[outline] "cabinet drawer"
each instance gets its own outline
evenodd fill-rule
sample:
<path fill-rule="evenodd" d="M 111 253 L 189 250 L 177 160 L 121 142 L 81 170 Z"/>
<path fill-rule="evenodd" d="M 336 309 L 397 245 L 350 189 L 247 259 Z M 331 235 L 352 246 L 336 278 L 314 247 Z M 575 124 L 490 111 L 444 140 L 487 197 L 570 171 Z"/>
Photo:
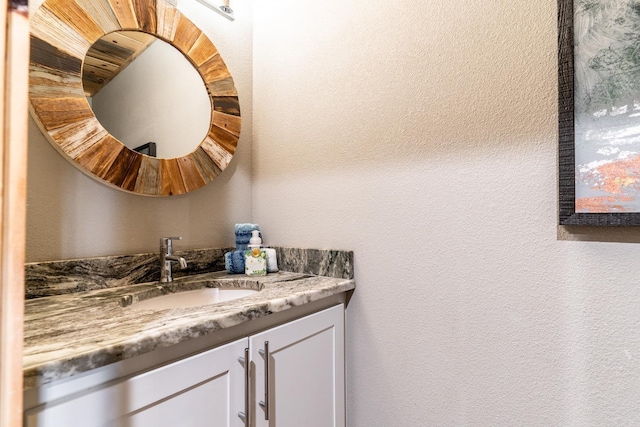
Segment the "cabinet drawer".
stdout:
<path fill-rule="evenodd" d="M 123 426 L 130 427 L 191 426 L 195 427 L 212 426 L 243 426 L 237 413 L 244 410 L 243 364 L 239 360 L 247 346 L 247 339 L 241 339 L 234 342 L 116 382 L 96 389 L 92 389 L 36 407 L 25 414 L 25 426 L 30 427 L 61 427 Z"/>

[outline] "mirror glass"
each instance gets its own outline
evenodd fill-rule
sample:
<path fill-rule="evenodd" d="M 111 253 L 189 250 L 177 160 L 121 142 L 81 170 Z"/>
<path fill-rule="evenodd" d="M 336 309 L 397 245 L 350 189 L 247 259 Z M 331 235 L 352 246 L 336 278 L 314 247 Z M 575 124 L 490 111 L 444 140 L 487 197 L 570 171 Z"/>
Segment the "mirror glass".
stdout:
<path fill-rule="evenodd" d="M 203 140 L 209 131 L 211 118 L 211 103 L 207 90 L 200 74 L 187 58 L 173 46 L 151 35 L 136 31 L 118 31 L 104 35 L 89 49 L 83 64 L 83 88 L 95 115 L 105 129 L 129 148 L 155 157 L 169 159 L 181 157 L 193 152 Z"/>

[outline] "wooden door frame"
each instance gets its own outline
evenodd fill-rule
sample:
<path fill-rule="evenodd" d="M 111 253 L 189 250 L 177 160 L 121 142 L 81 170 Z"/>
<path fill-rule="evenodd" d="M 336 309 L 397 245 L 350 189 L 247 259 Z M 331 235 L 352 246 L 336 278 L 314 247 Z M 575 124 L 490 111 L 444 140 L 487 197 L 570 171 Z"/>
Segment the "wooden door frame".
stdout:
<path fill-rule="evenodd" d="M 0 0 L 0 34 L 0 65 L 0 95 L 3 101 L 0 105 L 0 121 L 1 127 L 0 148 L 0 427 L 20 427 L 22 423 L 23 389 L 22 359 L 23 339 L 25 238 L 26 224 L 26 188 L 28 93 L 29 31 L 28 7 L 26 0 Z"/>

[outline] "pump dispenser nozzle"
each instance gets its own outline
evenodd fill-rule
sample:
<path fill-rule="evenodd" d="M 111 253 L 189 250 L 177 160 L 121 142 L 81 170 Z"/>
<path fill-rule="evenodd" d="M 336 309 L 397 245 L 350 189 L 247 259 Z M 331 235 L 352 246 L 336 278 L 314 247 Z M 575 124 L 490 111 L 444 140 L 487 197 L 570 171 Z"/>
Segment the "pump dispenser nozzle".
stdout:
<path fill-rule="evenodd" d="M 252 236 L 250 239 L 248 246 L 249 248 L 253 248 L 260 247 L 262 243 L 262 240 L 260 236 L 260 231 L 258 230 L 253 230 L 252 232 Z"/>

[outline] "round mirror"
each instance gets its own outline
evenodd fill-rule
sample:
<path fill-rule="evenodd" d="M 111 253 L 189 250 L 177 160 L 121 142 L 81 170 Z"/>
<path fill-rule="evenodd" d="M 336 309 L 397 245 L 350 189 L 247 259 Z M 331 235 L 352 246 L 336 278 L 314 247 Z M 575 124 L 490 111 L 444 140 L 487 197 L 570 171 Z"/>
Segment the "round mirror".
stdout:
<path fill-rule="evenodd" d="M 149 196 L 167 196 L 187 193 L 203 186 L 214 179 L 227 167 L 235 151 L 240 134 L 241 122 L 238 96 L 232 77 L 217 49 L 204 33 L 176 9 L 175 2 L 166 0 L 126 0 L 115 2 L 103 0 L 46 0 L 30 18 L 31 34 L 29 89 L 31 114 L 48 141 L 72 164 L 90 176 L 106 184 L 131 193 Z M 124 89 L 115 98 L 116 110 L 125 110 L 122 118 L 96 117 L 90 103 L 100 110 L 96 99 L 101 93 L 87 97 L 87 85 L 83 80 L 83 63 L 87 63 L 86 71 L 90 70 L 88 51 L 95 46 L 96 58 L 106 54 L 97 48 L 102 37 L 128 36 L 123 31 L 131 32 L 128 37 L 135 38 L 144 33 L 153 36 L 153 45 L 169 43 L 198 76 L 185 79 L 176 75 L 171 80 L 187 80 L 205 85 L 208 106 L 196 106 L 192 95 L 157 108 L 150 93 L 133 95 L 136 107 L 141 106 L 146 116 L 157 116 L 160 110 L 170 110 L 170 115 L 177 115 L 179 110 L 187 110 L 188 118 L 180 118 L 171 128 L 179 132 L 167 140 L 166 146 L 176 147 L 194 126 L 191 119 L 195 110 L 207 112 L 205 136 L 196 136 L 194 145 L 154 158 L 148 149 L 135 144 L 155 142 L 169 131 L 151 134 L 150 129 L 158 125 L 144 122 L 137 115 L 131 121 L 135 124 L 127 132 L 119 130 L 120 123 L 134 115 L 130 109 L 133 104 L 125 100 Z M 164 66 L 152 60 L 152 65 L 140 73 L 150 82 Z M 151 85 L 151 91 L 161 91 L 168 83 L 166 74 Z M 123 75 L 129 67 L 138 68 L 136 64 L 123 68 Z M 113 114 L 113 107 L 107 107 L 108 114 Z M 128 135 L 136 133 L 127 143 Z M 189 108 L 178 106 L 180 101 Z M 121 139 L 133 148 L 124 145 Z"/>
<path fill-rule="evenodd" d="M 194 67 L 181 52 L 169 44 L 151 35 L 142 32 L 118 31 L 104 36 L 94 43 L 88 51 L 83 64 L 83 88 L 94 113 L 106 130 L 130 149 L 156 157 L 170 159 L 184 156 L 194 151 L 209 131 L 211 116 L 211 104 L 204 82 Z"/>

